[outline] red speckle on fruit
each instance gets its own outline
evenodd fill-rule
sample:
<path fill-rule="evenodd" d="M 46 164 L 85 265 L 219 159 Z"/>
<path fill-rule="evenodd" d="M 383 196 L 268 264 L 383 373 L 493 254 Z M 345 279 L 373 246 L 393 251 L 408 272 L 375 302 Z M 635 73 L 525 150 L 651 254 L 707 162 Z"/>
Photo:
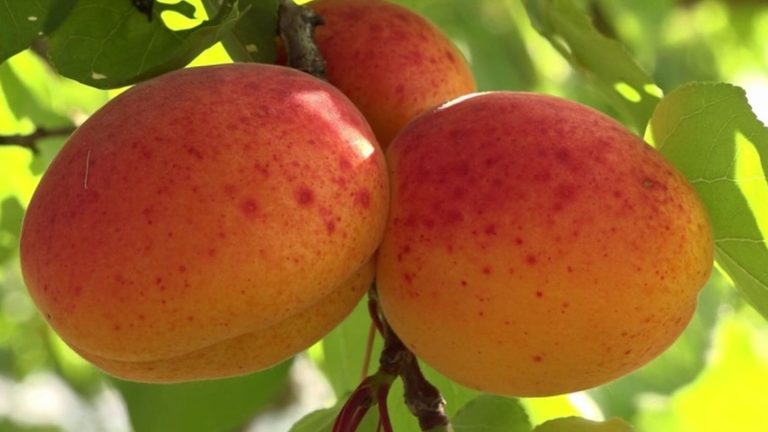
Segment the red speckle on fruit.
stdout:
<path fill-rule="evenodd" d="M 406 283 L 411 284 L 413 281 L 413 275 L 410 273 L 403 273 L 402 276 L 403 279 Z"/>
<path fill-rule="evenodd" d="M 355 197 L 355 202 L 365 208 L 369 208 L 370 206 L 370 202 L 371 198 L 370 193 L 367 189 L 363 189 L 359 191 L 358 191 Z"/>
<path fill-rule="evenodd" d="M 537 263 L 537 258 L 533 255 L 532 254 L 528 254 L 525 258 L 526 265 L 533 266 Z"/>
<path fill-rule="evenodd" d="M 329 235 L 335 232 L 335 227 L 336 229 L 335 223 L 332 221 L 326 223 L 326 229 Z"/>
<path fill-rule="evenodd" d="M 487 226 L 486 225 L 485 232 L 488 235 L 497 235 L 496 226 L 493 224 L 491 224 Z"/>
<path fill-rule="evenodd" d="M 311 205 L 314 201 L 314 195 L 312 191 L 308 188 L 306 186 L 302 186 L 297 190 L 296 195 L 296 199 L 299 204 L 303 206 L 307 206 Z"/>
<path fill-rule="evenodd" d="M 482 268 L 482 272 L 487 275 L 490 275 L 492 272 L 492 268 L 489 266 L 485 266 Z"/>
<path fill-rule="evenodd" d="M 397 255 L 397 259 L 398 261 L 402 261 L 404 256 L 411 252 L 411 248 L 410 245 L 406 245 L 402 247 L 401 247 Z"/>
<path fill-rule="evenodd" d="M 543 356 L 539 355 L 534 355 L 532 358 L 533 362 L 539 363 L 543 361 Z"/>
<path fill-rule="evenodd" d="M 535 294 L 537 298 L 543 298 L 544 294 L 542 291 L 536 291 L 536 293 Z"/>
<path fill-rule="evenodd" d="M 518 237 L 517 236 L 514 240 L 515 244 L 520 245 L 522 245 L 524 242 L 522 238 Z"/>
<path fill-rule="evenodd" d="M 241 202 L 240 208 L 243 214 L 249 217 L 253 217 L 257 214 L 259 209 L 257 204 L 253 199 L 248 199 Z"/>

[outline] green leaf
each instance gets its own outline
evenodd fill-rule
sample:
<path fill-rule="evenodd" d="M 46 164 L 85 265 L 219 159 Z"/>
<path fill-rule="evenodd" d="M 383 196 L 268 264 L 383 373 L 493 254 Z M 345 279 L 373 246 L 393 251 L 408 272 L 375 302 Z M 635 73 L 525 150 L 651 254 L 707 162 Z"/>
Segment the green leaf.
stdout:
<path fill-rule="evenodd" d="M 306 415 L 293 425 L 289 432 L 329 432 L 331 431 L 340 408 L 340 404 L 333 407 L 314 411 Z"/>
<path fill-rule="evenodd" d="M 275 37 L 277 33 L 277 20 L 278 0 L 239 0 L 241 15 L 233 30 L 222 38 L 222 42 L 227 52 L 233 60 L 241 62 L 252 62 L 273 63 L 276 57 Z M 215 0 L 204 0 L 203 4 L 209 15 L 214 15 L 219 6 Z"/>
<path fill-rule="evenodd" d="M 768 129 L 753 115 L 743 89 L 727 84 L 704 84 L 698 83 L 680 87 L 669 94 L 661 101 L 653 115 L 647 135 L 661 152 L 687 176 L 705 203 L 714 229 L 716 260 L 751 305 L 768 319 L 768 246 L 763 234 L 768 232 L 768 182 Z"/>
<path fill-rule="evenodd" d="M 618 418 L 612 418 L 601 422 L 593 421 L 578 417 L 565 417 L 548 421 L 536 427 L 532 432 L 631 432 L 634 430 L 631 425 Z"/>
<path fill-rule="evenodd" d="M 710 354 L 708 366 L 696 381 L 681 389 L 669 398 L 661 399 L 649 395 L 641 400 L 641 409 L 635 422 L 639 430 L 652 432 L 661 431 L 722 431 L 757 432 L 765 429 L 766 412 L 765 392 L 768 387 L 768 352 L 765 348 L 768 334 L 764 319 L 747 307 L 735 312 L 729 308 L 723 308 Z"/>
<path fill-rule="evenodd" d="M 168 9 L 188 16 L 192 12 L 191 5 L 185 2 L 173 5 L 158 3 L 154 7 L 152 20 L 135 8 L 130 1 L 96 0 L 79 0 L 64 23 L 50 37 L 49 57 L 59 73 L 93 87 L 102 88 L 113 88 L 132 84 L 184 66 L 209 47 L 235 26 L 239 13 L 238 0 L 228 0 L 223 3 L 217 15 L 210 20 L 188 30 L 172 31 L 163 24 L 160 13 Z"/>
<path fill-rule="evenodd" d="M 371 322 L 368 312 L 366 301 L 361 301 L 348 317 L 322 340 L 319 346 L 310 349 L 310 357 L 318 366 L 329 381 L 336 395 L 346 394 L 356 388 L 362 379 L 362 369 L 368 333 Z M 372 352 L 371 364 L 367 373 L 374 371 L 378 365 L 378 354 L 381 349 L 380 337 Z"/>
<path fill-rule="evenodd" d="M 532 427 L 524 409 L 516 399 L 490 395 L 482 395 L 467 403 L 456 415 L 451 422 L 456 432 L 530 432 Z"/>
<path fill-rule="evenodd" d="M 640 68 L 620 43 L 601 34 L 592 24 L 588 16 L 571 0 L 526 0 L 525 5 L 532 23 L 538 32 L 543 36 L 578 70 L 588 77 L 607 97 L 611 104 L 631 125 L 638 132 L 644 131 L 649 118 L 659 100 L 659 91 L 648 74 Z"/>
<path fill-rule="evenodd" d="M 17 197 L 10 196 L 3 199 L 0 203 L 0 263 L 3 263 L 17 253 L 19 245 L 19 236 L 24 212 L 24 208 Z"/>
<path fill-rule="evenodd" d="M 4 0 L 0 12 L 0 63 L 30 46 L 34 39 L 50 32 L 58 26 L 62 18 L 66 16 L 76 0 L 39 0 L 35 1 L 23 0 Z"/>
<path fill-rule="evenodd" d="M 346 397 L 340 398 L 334 406 L 329 408 L 313 411 L 302 418 L 293 425 L 289 432 L 331 432 L 337 417 L 342 408 L 346 402 Z M 372 406 L 368 411 L 356 430 L 356 432 L 378 432 L 378 407 Z M 395 427 L 394 430 L 406 430 Z"/>
<path fill-rule="evenodd" d="M 268 370 L 237 378 L 166 385 L 146 384 L 114 380 L 114 384 L 124 397 L 134 430 L 145 432 L 188 431 L 203 432 L 216 432 L 238 430 L 271 401 L 275 398 L 284 387 L 291 362 L 285 362 Z"/>

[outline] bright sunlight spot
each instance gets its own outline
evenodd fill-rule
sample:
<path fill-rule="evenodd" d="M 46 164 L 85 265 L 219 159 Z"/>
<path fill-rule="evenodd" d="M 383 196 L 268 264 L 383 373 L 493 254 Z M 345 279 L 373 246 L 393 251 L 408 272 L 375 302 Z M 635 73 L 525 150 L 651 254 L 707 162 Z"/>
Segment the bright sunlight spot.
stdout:
<path fill-rule="evenodd" d="M 762 166 L 760 156 L 755 147 L 755 144 L 740 132 L 737 132 L 735 139 L 736 146 L 735 169 L 734 175 L 738 186 L 752 211 L 756 216 L 756 221 L 764 239 L 768 234 L 768 218 L 759 216 L 767 211 L 766 203 L 768 203 L 768 185 L 765 180 L 766 176 Z"/>
<path fill-rule="evenodd" d="M 640 93 L 631 86 L 625 82 L 618 82 L 614 84 L 614 89 L 623 97 L 631 102 L 637 103 L 641 101 L 642 97 Z"/>
<path fill-rule="evenodd" d="M 291 96 L 291 99 L 297 99 L 301 105 L 308 108 L 330 125 L 338 125 L 346 122 L 337 107 L 337 103 L 324 91 L 298 91 Z M 341 128 L 333 127 L 340 129 L 342 133 L 347 135 L 342 137 L 344 141 L 351 144 L 358 156 L 358 160 L 350 162 L 354 164 L 361 163 L 366 159 L 374 152 L 375 148 L 366 138 L 359 134 L 356 128 L 351 126 Z"/>

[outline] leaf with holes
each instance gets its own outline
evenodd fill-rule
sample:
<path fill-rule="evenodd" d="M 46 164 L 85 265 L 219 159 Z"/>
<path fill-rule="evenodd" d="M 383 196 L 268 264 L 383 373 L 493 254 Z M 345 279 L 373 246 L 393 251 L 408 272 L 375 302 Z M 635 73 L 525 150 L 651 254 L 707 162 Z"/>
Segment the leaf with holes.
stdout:
<path fill-rule="evenodd" d="M 221 39 L 227 52 L 235 61 L 244 62 L 255 61 L 253 62 L 273 63 L 276 57 L 276 46 L 274 42 L 277 31 L 277 20 L 278 0 L 240 0 L 240 8 L 242 15 L 233 29 Z M 217 0 L 202 0 L 209 15 L 213 15 L 219 6 Z"/>
<path fill-rule="evenodd" d="M 15 54 L 29 47 L 36 38 L 48 34 L 56 28 L 64 17 L 66 17 L 76 0 L 43 0 L 31 1 L 18 0 L 9 2 L 5 1 L 4 7 L 0 7 L 0 64 Z"/>
<path fill-rule="evenodd" d="M 571 0 L 546 0 L 538 1 L 526 0 L 525 5 L 532 23 L 536 30 L 550 42 L 571 64 L 575 68 L 586 75 L 605 94 L 612 105 L 631 125 L 638 133 L 644 131 L 649 118 L 659 100 L 659 90 L 648 75 L 635 62 L 620 43 L 601 34 L 592 24 L 588 16 Z"/>
<path fill-rule="evenodd" d="M 116 2 L 112 0 L 79 0 L 63 24 L 51 35 L 49 53 L 50 59 L 60 74 L 97 88 L 113 88 L 135 83 L 184 66 L 234 27 L 240 15 L 237 0 L 225 0 L 213 18 L 191 29 L 173 32 L 163 24 L 160 14 L 165 11 L 173 11 L 192 19 L 195 12 L 194 6 L 184 1 L 175 4 L 155 3 L 150 17 L 138 9 L 129 1 Z"/>
<path fill-rule="evenodd" d="M 688 177 L 702 198 L 708 210 L 713 226 L 715 238 L 715 258 L 744 296 L 764 317 L 768 318 L 768 245 L 764 236 L 768 231 L 768 181 L 765 176 L 768 171 L 768 130 L 756 117 L 750 108 L 743 89 L 727 84 L 708 84 L 694 83 L 676 89 L 664 98 L 653 113 L 647 138 Z"/>

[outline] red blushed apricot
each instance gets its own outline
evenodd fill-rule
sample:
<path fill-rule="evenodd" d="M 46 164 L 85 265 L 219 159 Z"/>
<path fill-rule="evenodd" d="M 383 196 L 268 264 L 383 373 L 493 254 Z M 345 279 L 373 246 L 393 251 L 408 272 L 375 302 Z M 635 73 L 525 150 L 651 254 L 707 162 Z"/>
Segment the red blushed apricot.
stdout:
<path fill-rule="evenodd" d="M 34 302 L 64 341 L 87 356 L 117 362 L 151 362 L 183 356 L 279 324 L 329 296 L 371 257 L 383 234 L 389 195 L 384 156 L 363 116 L 338 89 L 306 74 L 283 67 L 251 64 L 233 64 L 180 70 L 137 85 L 108 103 L 77 130 L 48 168 L 30 203 L 21 235 L 21 260 L 24 277 Z M 151 379 L 162 382 L 162 374 Z M 205 375 L 215 377 L 215 369 Z"/>
<path fill-rule="evenodd" d="M 327 296 L 300 312 L 268 327 L 224 340 L 203 348 L 173 357 L 148 361 L 124 361 L 101 357 L 79 349 L 79 354 L 100 368 L 121 378 L 144 382 L 180 382 L 233 376 L 270 367 L 309 347 L 342 321 L 352 310 L 370 286 L 373 279 L 373 261 L 365 265 Z"/>
<path fill-rule="evenodd" d="M 461 53 L 443 33 L 423 17 L 401 6 L 382 0 L 315 0 L 308 5 L 323 17 L 325 24 L 315 30 L 315 40 L 326 62 L 328 81 L 347 95 L 366 117 L 383 148 L 387 147 L 398 131 L 417 115 L 453 98 L 476 91 L 474 78 Z"/>
<path fill-rule="evenodd" d="M 387 150 L 393 200 L 385 236 L 378 254 L 377 278 L 382 308 L 395 331 L 420 358 L 455 381 L 488 392 L 518 396 L 539 396 L 565 393 L 597 386 L 636 369 L 658 355 L 676 339 L 691 318 L 699 291 L 712 269 L 713 243 L 711 228 L 703 206 L 687 180 L 656 151 L 609 117 L 576 103 L 552 97 L 527 93 L 499 92 L 464 97 L 421 116 L 404 129 Z"/>

